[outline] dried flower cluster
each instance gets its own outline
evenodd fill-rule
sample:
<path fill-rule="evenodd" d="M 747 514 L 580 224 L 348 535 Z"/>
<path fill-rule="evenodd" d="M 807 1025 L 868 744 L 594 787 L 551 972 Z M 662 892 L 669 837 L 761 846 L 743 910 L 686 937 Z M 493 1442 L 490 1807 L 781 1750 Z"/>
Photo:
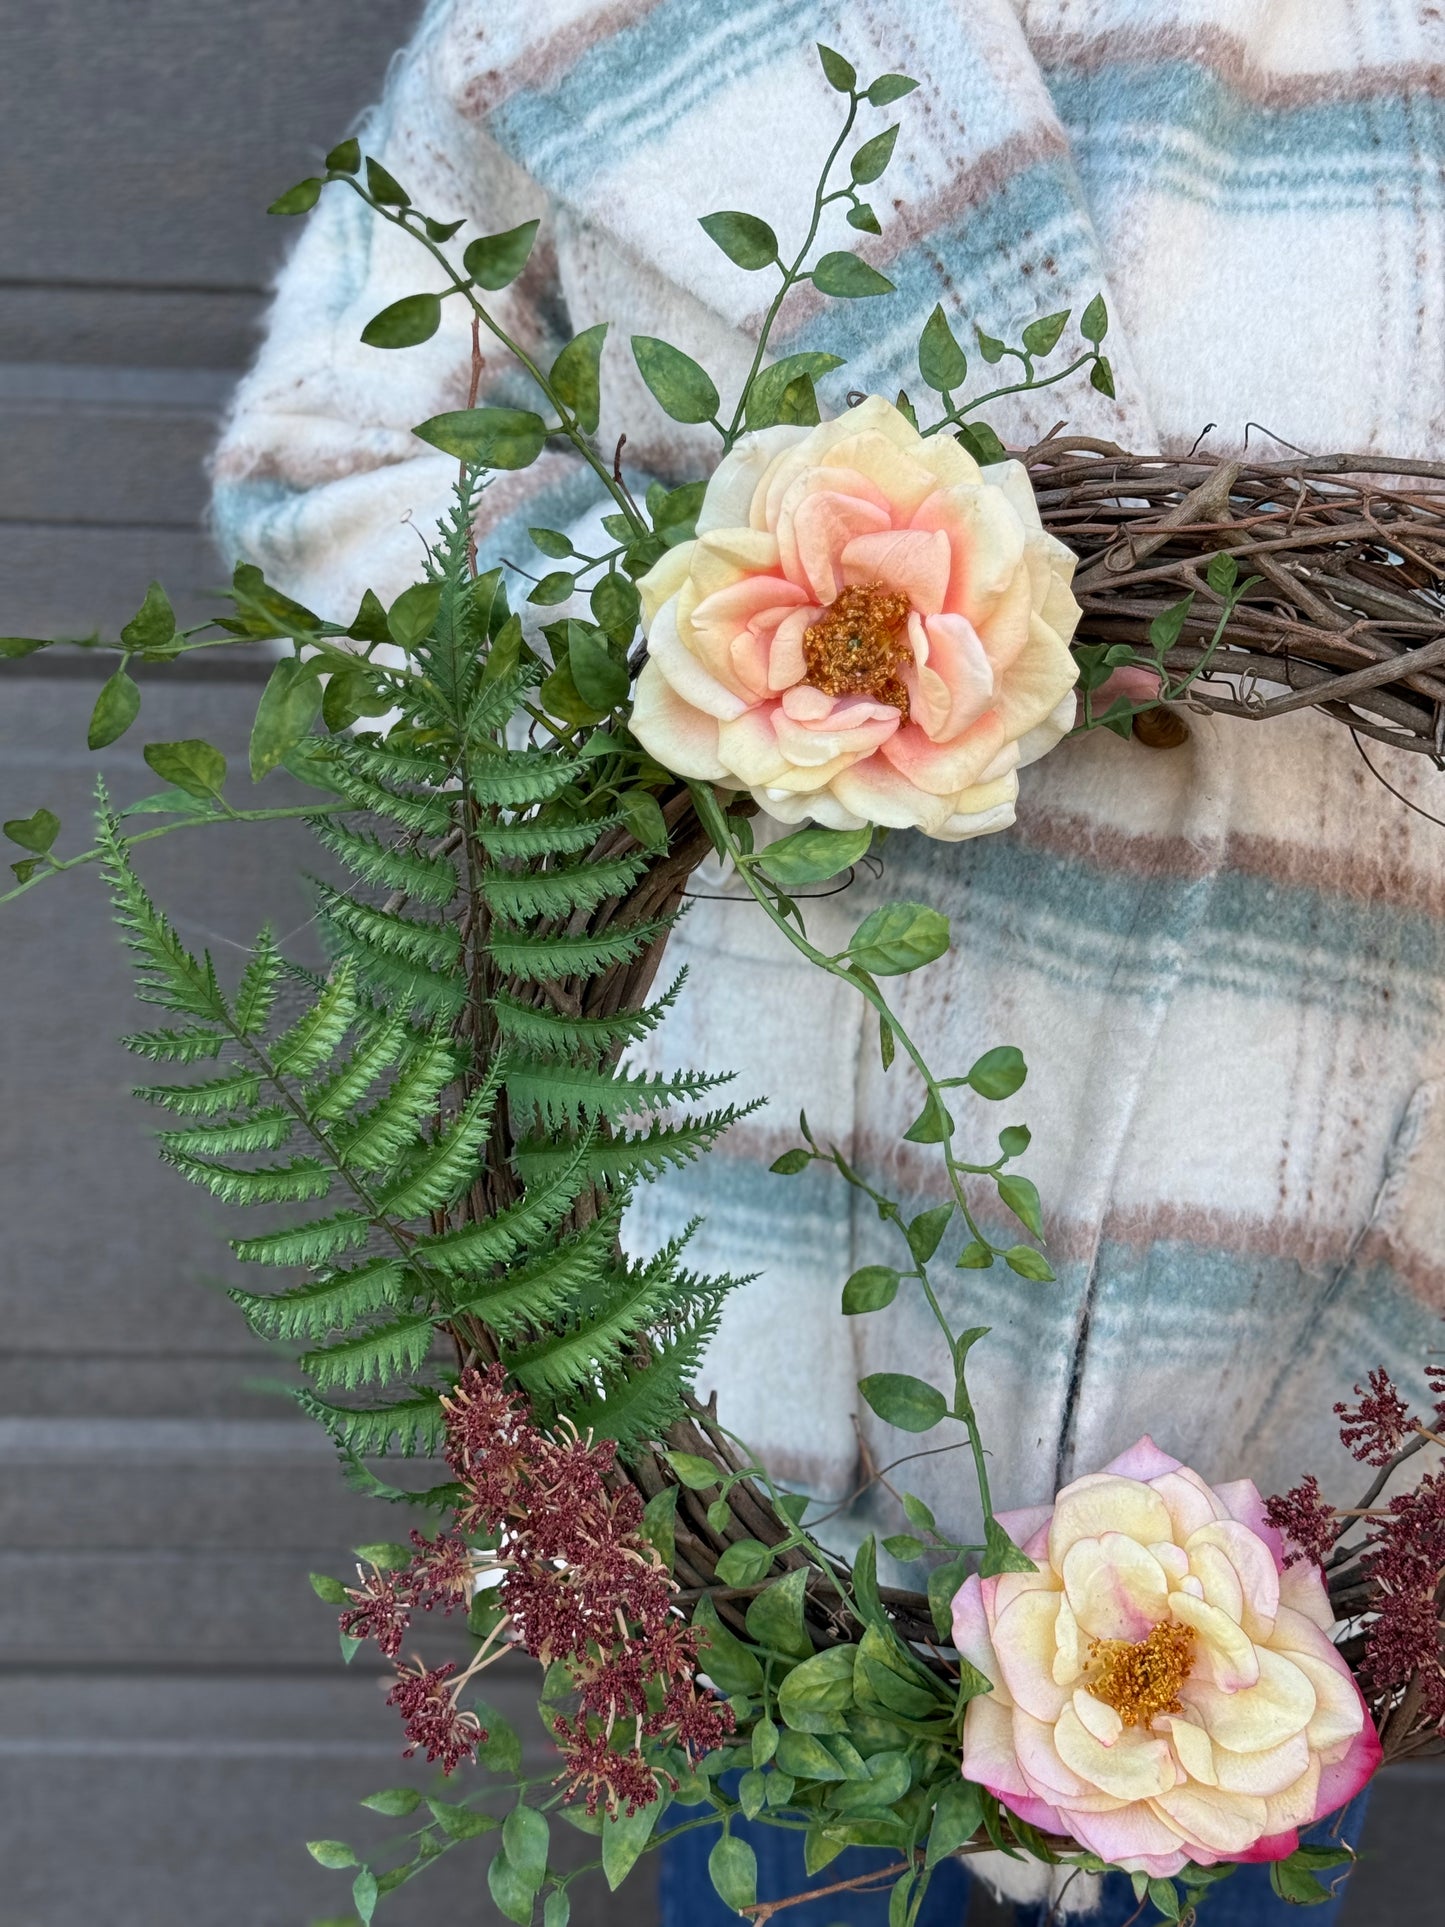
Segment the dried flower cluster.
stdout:
<path fill-rule="evenodd" d="M 340 1622 L 351 1637 L 372 1639 L 394 1661 L 415 1610 L 466 1608 L 480 1572 L 501 1571 L 496 1597 L 501 1617 L 470 1666 L 458 1676 L 453 1666 L 399 1665 L 389 1701 L 400 1709 L 410 1745 L 450 1772 L 488 1738 L 476 1715 L 459 1707 L 460 1690 L 497 1651 L 501 1632 L 546 1665 L 563 1664 L 577 1693 L 576 1711 L 552 1720 L 570 1795 L 585 1797 L 588 1811 L 633 1812 L 657 1798 L 656 1766 L 645 1757 L 644 1742 L 682 1748 L 690 1757 L 716 1748 L 733 1728 L 732 1710 L 697 1688 L 697 1637 L 672 1606 L 672 1582 L 658 1553 L 641 1533 L 643 1505 L 633 1485 L 612 1477 L 615 1447 L 571 1432 L 552 1438 L 535 1427 L 497 1364 L 484 1371 L 469 1367 L 446 1401 L 446 1459 L 463 1490 L 453 1529 L 429 1540 L 413 1532 L 413 1561 L 401 1570 L 364 1573 Z M 474 1554 L 467 1540 L 485 1538 L 496 1552 Z"/>
<path fill-rule="evenodd" d="M 1357 1613 L 1364 1650 L 1357 1670 L 1387 1741 L 1387 1757 L 1397 1757 L 1445 1734 L 1445 1632 L 1445 1479 L 1433 1472 L 1383 1505 L 1375 1504 L 1389 1475 L 1426 1442 L 1438 1443 L 1445 1416 L 1445 1368 L 1431 1365 L 1425 1371 L 1432 1394 L 1438 1394 L 1431 1427 L 1418 1421 L 1383 1368 L 1368 1373 L 1367 1388 L 1355 1385 L 1356 1404 L 1336 1403 L 1341 1439 L 1356 1459 L 1377 1469 L 1378 1477 L 1357 1507 L 1342 1513 L 1325 1502 L 1314 1474 L 1267 1502 L 1268 1519 L 1292 1545 L 1286 1564 L 1306 1556 L 1328 1570 L 1334 1591 L 1355 1605 L 1363 1588 L 1366 1601 Z"/>

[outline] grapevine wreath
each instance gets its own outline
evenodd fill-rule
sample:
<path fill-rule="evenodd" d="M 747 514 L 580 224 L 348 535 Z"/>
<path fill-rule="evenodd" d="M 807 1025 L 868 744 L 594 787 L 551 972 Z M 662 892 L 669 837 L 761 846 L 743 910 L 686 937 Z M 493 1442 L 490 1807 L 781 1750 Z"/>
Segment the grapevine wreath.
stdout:
<path fill-rule="evenodd" d="M 1439 1744 L 1445 1712 L 1440 1636 L 1445 1485 L 1390 1480 L 1439 1434 L 1445 1411 L 1413 1413 L 1381 1370 L 1341 1396 L 1342 1436 L 1371 1475 L 1343 1507 L 1311 1478 L 1266 1503 L 1247 1480 L 1214 1489 L 1148 1439 L 1030 1514 L 997 1513 L 969 1387 L 986 1333 L 953 1330 L 929 1274 L 947 1230 L 963 1226 L 962 1265 L 1048 1285 L 1038 1193 L 1016 1167 L 1028 1132 L 1004 1129 L 996 1156 L 966 1152 L 954 1117 L 1016 1092 L 1026 1066 L 1007 1045 L 949 1076 L 924 1061 L 884 988 L 948 950 L 947 921 L 924 903 L 885 902 L 831 955 L 808 938 L 807 893 L 845 880 L 890 829 L 954 838 L 1008 828 L 1022 768 L 1077 726 L 1176 740 L 1197 710 L 1262 720 L 1309 705 L 1371 742 L 1445 755 L 1445 467 L 1346 454 L 1265 461 L 1133 454 L 1061 431 L 1011 454 L 977 415 L 995 397 L 1078 373 L 1112 394 L 1105 307 L 1045 317 L 1009 343 L 975 329 L 980 359 L 1012 377 L 966 400 L 970 361 L 941 307 L 921 329 L 918 394 L 866 398 L 824 422 L 813 385 L 838 359 L 815 351 L 766 361 L 778 309 L 799 283 L 843 300 L 888 293 L 888 280 L 847 251 L 816 252 L 822 210 L 837 201 L 864 232 L 898 128 L 853 143 L 858 119 L 912 91 L 896 73 L 868 82 L 821 49 L 843 118 L 795 256 L 760 218 L 729 210 L 702 222 L 734 264 L 778 277 L 748 379 L 729 412 L 705 369 L 670 343 L 634 338 L 636 367 L 669 416 L 718 428 L 722 456 L 711 477 L 636 499 L 616 457 L 595 445 L 605 327 L 587 329 L 542 370 L 487 307 L 525 265 L 538 224 L 466 240 L 348 139 L 272 209 L 291 216 L 348 191 L 417 244 L 433 284 L 372 318 L 363 339 L 393 350 L 430 338 L 449 299 L 469 311 L 474 347 L 510 353 L 535 385 L 536 410 L 470 405 L 415 430 L 460 464 L 454 503 L 417 581 L 387 609 L 369 592 L 348 626 L 321 620 L 240 564 L 224 619 L 181 629 L 159 585 L 122 631 L 88 731 L 100 750 L 135 723 L 146 673 L 208 647 L 245 645 L 276 657 L 255 716 L 250 775 L 286 769 L 313 799 L 266 809 L 238 804 L 221 753 L 201 739 L 145 745 L 160 791 L 120 804 L 100 788 L 95 841 L 66 856 L 49 810 L 9 821 L 16 895 L 97 864 L 157 1026 L 133 1034 L 165 1161 L 228 1204 L 272 1208 L 235 1249 L 261 1282 L 231 1295 L 254 1330 L 300 1353 L 298 1403 L 330 1433 L 354 1486 L 432 1513 L 432 1529 L 360 1549 L 354 1577 L 314 1576 L 350 1651 L 370 1640 L 389 1661 L 407 1745 L 454 1777 L 455 1798 L 387 1788 L 365 1804 L 408 1824 L 400 1853 L 313 1841 L 314 1856 L 349 1873 L 360 1919 L 440 1855 L 487 1836 L 489 1891 L 508 1918 L 565 1927 L 572 1878 L 549 1861 L 550 1816 L 590 1831 L 612 1886 L 676 1824 L 712 1827 L 711 1878 L 727 1905 L 760 1921 L 792 1903 L 760 1900 L 738 1814 L 802 1831 L 810 1876 L 853 1843 L 893 1850 L 860 1883 L 887 1891 L 891 1927 L 912 1923 L 941 1860 L 991 1849 L 1096 1870 L 1120 1865 L 1165 1916 L 1180 1919 L 1239 1861 L 1266 1859 L 1285 1898 L 1321 1899 L 1347 1844 L 1298 1838 L 1391 1761 Z M 878 1372 L 858 1387 L 878 1416 L 909 1433 L 959 1427 L 975 1468 L 983 1538 L 956 1544 L 911 1494 L 894 1554 L 928 1571 L 926 1591 L 880 1585 L 874 1541 L 842 1559 L 691 1383 L 733 1279 L 688 1270 L 686 1240 L 628 1259 L 618 1229 L 633 1192 L 710 1148 L 738 1116 L 714 1071 L 640 1074 L 626 1063 L 677 995 L 662 966 L 693 873 L 711 858 L 797 951 L 872 1007 L 884 1064 L 918 1093 L 909 1139 L 936 1159 L 933 1202 L 911 1215 L 801 1121 L 779 1175 L 824 1163 L 897 1230 L 897 1266 L 866 1265 L 842 1287 L 846 1315 L 882 1315 L 900 1293 L 920 1293 L 947 1337 L 952 1384 Z M 137 873 L 138 846 L 163 834 L 300 815 L 349 881 L 314 885 L 332 962 L 323 976 L 288 960 L 265 929 L 234 986 L 188 949 Z M 557 530 L 531 532 L 546 569 L 517 612 L 500 568 L 480 569 L 471 530 L 480 492 L 557 441 L 575 449 L 610 498 L 605 553 L 584 556 Z M 525 1778 L 514 1734 L 473 1695 L 487 1662 L 518 1646 L 541 1662 L 540 1708 L 560 1751 L 556 1774 Z M 413 1648 L 426 1612 L 464 1619 L 473 1657 L 430 1664 Z M 997 1198 L 1020 1226 L 1006 1246 L 981 1229 L 978 1198 Z M 396 1456 L 438 1461 L 429 1489 L 393 1484 Z M 5 638 L 10 660 L 52 645 Z"/>

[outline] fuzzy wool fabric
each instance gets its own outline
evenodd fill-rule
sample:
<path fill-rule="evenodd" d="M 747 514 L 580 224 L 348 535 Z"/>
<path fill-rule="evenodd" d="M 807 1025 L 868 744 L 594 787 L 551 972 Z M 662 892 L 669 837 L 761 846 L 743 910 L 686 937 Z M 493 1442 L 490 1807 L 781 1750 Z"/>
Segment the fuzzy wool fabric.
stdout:
<path fill-rule="evenodd" d="M 840 113 L 811 46 L 821 37 L 870 74 L 899 68 L 921 79 L 876 201 L 883 238 L 835 230 L 898 283 L 889 300 L 787 304 L 775 350 L 825 345 L 848 357 L 821 396 L 915 386 L 917 330 L 940 299 L 963 339 L 1106 296 L 1118 403 L 1073 382 L 990 410 L 1003 437 L 1022 444 L 1057 421 L 1141 450 L 1273 445 L 1439 456 L 1445 416 L 1445 23 L 1440 9 L 1390 0 L 839 0 L 435 0 L 362 135 L 424 210 L 495 232 L 540 215 L 543 235 L 524 277 L 494 301 L 498 317 L 543 364 L 579 330 L 609 319 L 601 445 L 624 433 L 634 472 L 676 484 L 709 469 L 712 436 L 667 422 L 640 384 L 624 342 L 638 332 L 684 345 L 731 395 L 744 375 L 771 281 L 733 268 L 696 225 L 710 209 L 747 208 L 794 237 Z M 1017 1100 L 959 1105 L 965 1141 L 985 1160 L 1001 1125 L 1027 1121 L 1057 1283 L 939 1267 L 953 1324 L 991 1326 L 973 1367 L 998 1504 L 1031 1505 L 1148 1432 L 1211 1481 L 1250 1476 L 1268 1493 L 1312 1469 L 1344 1504 L 1362 1481 L 1336 1439 L 1330 1406 L 1382 1362 L 1418 1397 L 1445 1303 L 1445 831 L 1383 788 L 1339 724 L 1304 712 L 1268 724 L 1195 719 L 1187 746 L 1161 752 L 1105 734 L 1070 741 L 1024 776 L 1017 828 L 958 846 L 890 837 L 883 876 L 811 908 L 814 941 L 833 949 L 885 897 L 918 898 L 952 917 L 949 959 L 897 985 L 901 1012 L 936 1068 L 959 1073 L 992 1044 L 1018 1044 L 1031 1072 Z M 861 1405 L 856 1378 L 882 1368 L 945 1381 L 942 1343 L 906 1290 L 887 1315 L 843 1319 L 838 1293 L 854 1267 L 899 1258 L 872 1210 L 827 1175 L 770 1176 L 798 1114 L 913 1206 L 937 1195 L 927 1151 L 900 1141 L 918 1101 L 904 1071 L 885 1073 L 859 1001 L 808 971 L 744 902 L 696 903 L 674 941 L 691 981 L 652 1061 L 737 1070 L 736 1094 L 773 1099 L 703 1164 L 643 1193 L 630 1234 L 648 1244 L 703 1211 L 694 1262 L 759 1277 L 734 1297 L 701 1379 L 777 1473 L 837 1502 L 912 1445 Z M 410 427 L 466 400 L 469 336 L 456 301 L 428 345 L 392 355 L 360 344 L 362 324 L 394 298 L 432 284 L 426 260 L 343 189 L 329 189 L 281 275 L 265 338 L 214 459 L 220 543 L 326 616 L 348 619 L 368 585 L 387 601 L 410 580 L 456 474 Z M 526 527 L 595 528 L 597 489 L 583 466 L 552 452 L 529 471 L 494 478 L 483 499 L 482 554 L 535 569 Z M 967 1465 L 945 1452 L 893 1473 L 964 1537 L 974 1517 Z M 1425 759 L 1369 749 L 1403 797 L 1445 815 L 1445 784 Z M 898 1528 L 891 1500 L 875 1485 L 853 1502 L 851 1531 Z M 526 383 L 488 350 L 485 399 L 525 405 Z"/>

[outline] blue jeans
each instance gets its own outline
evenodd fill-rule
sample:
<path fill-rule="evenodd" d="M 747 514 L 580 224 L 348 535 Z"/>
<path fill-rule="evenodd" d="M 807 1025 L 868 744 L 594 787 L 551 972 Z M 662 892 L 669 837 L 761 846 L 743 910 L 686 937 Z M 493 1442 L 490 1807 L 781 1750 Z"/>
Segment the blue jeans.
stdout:
<path fill-rule="evenodd" d="M 707 1872 L 707 1857 L 718 1836 L 713 1828 L 698 1828 L 662 1849 L 660 1880 L 661 1927 L 735 1927 L 738 1918 L 715 1894 Z M 826 1887 L 897 1860 L 887 1850 L 848 1849 L 810 1882 L 803 1871 L 801 1833 L 739 1820 L 733 1830 L 749 1840 L 758 1858 L 758 1898 L 782 1898 L 811 1886 Z M 1200 1910 L 1201 1927 L 1286 1927 L 1287 1922 L 1308 1921 L 1311 1927 L 1334 1927 L 1343 1902 L 1344 1882 L 1333 1900 L 1302 1913 L 1273 1894 L 1267 1865 L 1250 1865 L 1210 1890 Z M 886 1927 L 889 1889 L 885 1886 L 866 1892 L 840 1892 L 791 1908 L 779 1919 L 791 1927 Z M 916 1927 L 960 1927 L 966 1918 L 971 1881 L 964 1863 L 954 1860 L 936 1868 Z M 1148 1927 L 1162 1918 L 1150 1905 L 1140 1914 L 1128 1877 L 1113 1874 L 1106 1878 L 1102 1909 L 1086 1918 L 1090 1927 L 1121 1927 L 1137 1915 L 1138 1927 Z M 1357 1847 L 1368 1794 L 1362 1794 L 1345 1810 L 1337 1836 Z M 1042 1927 L 1048 1907 L 1019 1906 L 1016 1927 Z M 1309 1834 L 1315 1840 L 1334 1840 L 1335 1816 L 1330 1816 Z M 1322 1877 L 1329 1886 L 1339 1870 L 1331 1870 Z"/>

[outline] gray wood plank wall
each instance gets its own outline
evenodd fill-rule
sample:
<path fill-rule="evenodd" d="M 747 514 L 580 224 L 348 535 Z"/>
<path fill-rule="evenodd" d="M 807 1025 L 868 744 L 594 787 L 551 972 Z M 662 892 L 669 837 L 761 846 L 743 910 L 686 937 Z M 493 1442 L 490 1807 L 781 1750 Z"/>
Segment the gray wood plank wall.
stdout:
<path fill-rule="evenodd" d="M 125 974 L 92 877 L 78 877 L 7 908 L 0 933 L 0 1846 L 6 1927 L 282 1927 L 345 1911 L 345 1883 L 310 1864 L 304 1838 L 367 1835 L 356 1797 L 407 1776 L 374 1673 L 341 1669 L 330 1612 L 309 1595 L 307 1568 L 344 1570 L 344 1547 L 395 1528 L 340 1490 L 326 1445 L 267 1388 L 273 1367 L 222 1295 L 231 1270 L 217 1212 L 155 1164 L 146 1117 L 127 1095 L 135 1067 L 111 1040 L 135 1021 Z M 415 0 L 50 0 L 0 4 L 0 632 L 112 634 L 156 576 L 188 610 L 225 574 L 205 535 L 202 465 L 218 408 L 250 352 L 284 230 L 262 212 L 275 193 L 306 172 L 374 92 L 418 10 Z M 121 794 L 152 786 L 130 742 L 92 758 L 82 745 L 95 670 L 78 660 L 0 677 L 0 816 L 47 804 L 72 822 L 83 813 L 98 768 Z M 213 851 L 175 838 L 146 869 L 191 936 L 229 954 L 269 915 L 283 932 L 305 925 L 304 836 L 281 829 Z M 1381 1796 L 1349 1919 L 1428 1918 L 1423 1855 L 1442 1781 L 1416 1774 Z M 242 754 L 256 683 L 201 674 L 152 680 L 146 737 L 205 735 Z M 492 1920 L 476 1850 L 442 1864 L 394 1918 Z M 593 1886 L 573 1920 L 646 1923 L 652 1901 L 634 1881 L 614 1903 Z M 522 1669 L 498 1680 L 494 1697 L 520 1714 L 531 1687 Z"/>

